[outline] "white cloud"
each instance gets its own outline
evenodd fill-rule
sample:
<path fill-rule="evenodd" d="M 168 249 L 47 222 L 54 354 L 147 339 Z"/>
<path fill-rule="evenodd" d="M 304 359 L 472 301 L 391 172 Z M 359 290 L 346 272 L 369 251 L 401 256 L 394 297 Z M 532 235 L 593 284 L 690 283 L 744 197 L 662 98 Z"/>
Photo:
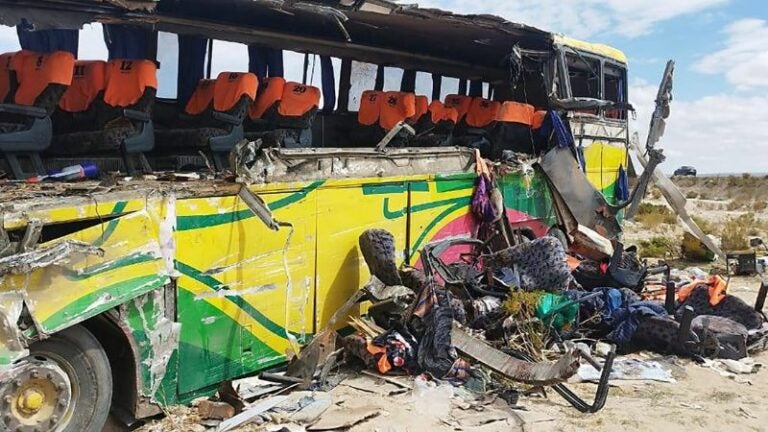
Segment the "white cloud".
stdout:
<path fill-rule="evenodd" d="M 659 147 L 664 149 L 667 160 L 661 167 L 666 172 L 670 172 L 682 165 L 691 165 L 696 167 L 700 173 L 740 173 L 745 172 L 768 173 L 768 161 L 765 157 L 768 152 L 768 95 L 757 95 L 749 97 L 731 94 L 719 94 L 688 101 L 673 100 L 665 134 L 660 140 Z M 633 83 L 630 89 L 630 99 L 637 110 L 637 119 L 633 123 L 633 129 L 638 131 L 644 144 L 657 90 L 657 86 L 639 80 Z"/>
<path fill-rule="evenodd" d="M 768 49 L 765 44 L 768 39 L 768 21 L 754 18 L 747 18 L 733 22 L 722 31 L 727 37 L 723 48 L 701 58 L 694 66 L 694 70 L 707 74 L 723 74 L 729 83 L 736 85 L 740 89 L 748 89 L 756 87 L 768 87 Z"/>
<path fill-rule="evenodd" d="M 729 0 L 529 0 L 503 1 L 449 0 L 423 0 L 418 3 L 424 7 L 433 7 L 446 9 L 461 13 L 488 13 L 502 16 L 511 21 L 525 23 L 548 31 L 559 32 L 575 37 L 587 38 L 600 34 L 616 34 L 629 37 L 634 37 L 649 33 L 659 23 L 677 17 L 699 12 L 726 4 Z"/>

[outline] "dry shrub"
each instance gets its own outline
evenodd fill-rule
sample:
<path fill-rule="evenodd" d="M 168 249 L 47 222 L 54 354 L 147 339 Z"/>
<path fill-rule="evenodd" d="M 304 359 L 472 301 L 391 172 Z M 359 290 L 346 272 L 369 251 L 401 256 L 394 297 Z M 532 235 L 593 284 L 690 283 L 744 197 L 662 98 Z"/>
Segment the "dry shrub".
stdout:
<path fill-rule="evenodd" d="M 699 197 L 699 195 L 697 192 L 693 191 L 689 191 L 685 195 L 687 199 L 695 199 Z"/>
<path fill-rule="evenodd" d="M 655 199 L 660 199 L 662 196 L 662 194 L 660 190 L 655 188 L 653 189 L 652 189 L 650 193 L 652 198 Z"/>
<path fill-rule="evenodd" d="M 712 223 L 705 219 L 699 216 L 691 216 L 692 220 L 698 225 L 705 234 L 712 234 L 716 232 L 716 228 Z"/>
<path fill-rule="evenodd" d="M 664 258 L 675 254 L 676 247 L 673 240 L 666 237 L 656 236 L 648 240 L 643 240 L 639 243 L 641 254 L 644 258 L 650 257 L 655 258 Z"/>
<path fill-rule="evenodd" d="M 724 224 L 721 232 L 722 248 L 728 251 L 734 251 L 746 249 L 748 246 L 748 236 L 751 235 L 750 232 L 755 232 L 759 224 L 754 214 L 748 213 L 735 217 L 729 218 Z"/>
<path fill-rule="evenodd" d="M 752 201 L 750 196 L 744 194 L 740 194 L 733 199 L 727 206 L 728 211 L 732 211 L 737 210 L 749 207 L 751 207 Z"/>
<path fill-rule="evenodd" d="M 663 205 L 658 205 L 647 203 L 641 203 L 635 220 L 647 227 L 652 227 L 664 224 L 675 224 L 677 221 L 677 216 L 667 207 Z"/>
<path fill-rule="evenodd" d="M 767 209 L 768 207 L 768 201 L 755 201 L 752 206 L 753 211 L 757 212 L 761 212 Z"/>

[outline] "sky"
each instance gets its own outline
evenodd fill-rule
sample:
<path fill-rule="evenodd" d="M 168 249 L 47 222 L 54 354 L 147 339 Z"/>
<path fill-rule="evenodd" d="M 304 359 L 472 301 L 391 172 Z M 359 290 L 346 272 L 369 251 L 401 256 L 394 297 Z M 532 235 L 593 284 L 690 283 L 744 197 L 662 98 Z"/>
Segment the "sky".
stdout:
<path fill-rule="evenodd" d="M 625 51 L 629 59 L 630 101 L 638 111 L 632 125 L 644 141 L 658 84 L 667 58 L 676 60 L 674 96 L 665 136 L 659 141 L 668 159 L 662 167 L 669 172 L 682 165 L 693 165 L 702 173 L 768 173 L 768 1 L 757 0 L 420 0 L 421 7 L 435 7 L 461 13 L 488 13 L 543 29 L 594 42 L 605 43 Z M 226 70 L 247 70 L 247 54 L 243 45 L 217 41 L 214 46 L 213 73 Z M 99 25 L 87 25 L 81 32 L 80 58 L 89 59 L 107 58 Z M 160 61 L 165 71 L 160 76 L 160 96 L 175 97 L 175 61 L 164 57 L 161 49 Z M 18 44 L 14 28 L 0 27 L 0 52 L 18 50 Z M 300 80 L 300 66 L 304 56 L 296 53 L 286 53 L 286 70 L 289 79 Z M 161 35 L 161 44 L 176 44 L 172 35 Z M 315 83 L 319 83 L 319 63 L 312 78 Z"/>

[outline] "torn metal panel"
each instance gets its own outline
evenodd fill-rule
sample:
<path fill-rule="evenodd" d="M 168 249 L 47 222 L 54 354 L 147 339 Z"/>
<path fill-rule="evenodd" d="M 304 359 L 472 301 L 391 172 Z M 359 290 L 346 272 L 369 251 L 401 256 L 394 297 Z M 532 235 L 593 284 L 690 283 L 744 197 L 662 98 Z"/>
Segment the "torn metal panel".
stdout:
<path fill-rule="evenodd" d="M 279 181 L 307 181 L 332 178 L 358 178 L 441 173 L 468 172 L 474 163 L 474 151 L 466 148 L 437 148 L 389 149 L 385 152 L 379 152 L 372 149 L 278 149 L 274 148 L 258 149 L 257 143 L 243 143 L 237 147 L 232 161 L 239 179 L 244 183 L 269 183 Z"/>
<path fill-rule="evenodd" d="M 551 385 L 564 382 L 576 374 L 580 365 L 581 352 L 577 349 L 571 350 L 563 355 L 556 363 L 549 362 L 531 363 L 516 359 L 492 347 L 486 343 L 471 336 L 455 323 L 451 335 L 451 340 L 456 349 L 511 379 L 516 381 L 534 385 Z"/>
<path fill-rule="evenodd" d="M 659 169 L 653 170 L 653 178 L 654 182 L 661 192 L 665 199 L 688 228 L 707 248 L 717 255 L 718 259 L 724 260 L 726 256 L 722 250 L 709 236 L 705 234 L 688 213 L 686 208 L 687 200 L 677 186 Z M 645 167 L 648 163 L 642 150 L 637 142 L 633 142 L 632 147 L 640 163 Z"/>
<path fill-rule="evenodd" d="M 146 336 L 141 363 L 148 371 L 149 381 L 144 383 L 144 396 L 150 397 L 153 402 L 163 403 L 157 399 L 158 391 L 166 377 L 171 358 L 178 349 L 181 324 L 170 320 L 164 316 L 164 293 L 157 290 L 133 299 L 134 310 L 138 313 L 140 328 L 132 328 L 133 333 L 142 332 Z M 134 318 L 128 322 L 133 325 L 138 321 Z M 148 306 L 147 302 L 152 302 Z"/>
<path fill-rule="evenodd" d="M 617 238 L 622 232 L 617 216 L 619 209 L 610 205 L 600 191 L 593 186 L 579 167 L 570 149 L 556 147 L 542 157 L 539 164 L 553 190 L 563 199 L 559 202 L 555 200 L 557 204 L 565 205 L 578 224 L 585 226 L 610 240 Z M 573 231 L 571 226 L 568 231 Z"/>
<path fill-rule="evenodd" d="M 73 254 L 88 255 L 92 255 L 104 257 L 104 249 L 76 240 L 65 240 L 45 247 L 0 258 L 0 275 L 11 274 L 23 274 L 30 273 L 38 269 L 45 268 L 50 266 L 66 264 Z"/>
<path fill-rule="evenodd" d="M 24 339 L 22 333 L 17 324 L 23 308 L 23 298 L 21 294 L 16 292 L 7 292 L 5 293 L 0 293 L 0 371 L 9 366 L 18 360 L 27 356 L 28 351 L 23 341 Z"/>

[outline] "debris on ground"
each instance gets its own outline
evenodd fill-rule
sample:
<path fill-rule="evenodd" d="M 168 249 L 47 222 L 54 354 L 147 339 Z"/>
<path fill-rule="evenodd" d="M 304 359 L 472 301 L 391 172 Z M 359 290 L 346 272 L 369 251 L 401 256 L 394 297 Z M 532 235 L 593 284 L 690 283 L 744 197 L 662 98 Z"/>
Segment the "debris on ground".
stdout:
<path fill-rule="evenodd" d="M 578 249 L 599 248 L 595 253 L 577 254 L 553 236 L 524 241 L 489 200 L 474 199 L 472 208 L 481 225 L 476 238 L 447 238 L 424 245 L 414 266 L 396 266 L 395 237 L 385 230 L 371 229 L 360 235 L 360 247 L 372 279 L 354 293 L 284 369 L 221 384 L 215 397 L 196 402 L 198 424 L 220 432 L 246 427 L 285 431 L 373 430 L 402 421 L 415 422 L 426 430 L 507 430 L 552 420 L 526 412 L 526 406 L 551 389 L 581 413 L 596 413 L 606 406 L 609 386 L 630 386 L 650 382 L 677 385 L 680 358 L 690 359 L 738 383 L 746 383 L 762 367 L 749 356 L 768 348 L 768 325 L 762 311 L 768 289 L 763 283 L 754 307 L 729 293 L 729 279 L 692 267 L 680 270 L 663 261 L 653 264 L 640 260 L 636 247 L 626 247 L 616 240 L 604 242 L 596 232 Z M 594 394 L 591 403 L 578 395 L 568 386 L 589 387 Z M 364 302 L 367 307 L 363 317 L 349 314 Z M 382 398 L 395 408 L 382 410 Z M 634 354 L 649 351 L 660 355 Z M 352 330 L 339 334 L 340 327 Z"/>

